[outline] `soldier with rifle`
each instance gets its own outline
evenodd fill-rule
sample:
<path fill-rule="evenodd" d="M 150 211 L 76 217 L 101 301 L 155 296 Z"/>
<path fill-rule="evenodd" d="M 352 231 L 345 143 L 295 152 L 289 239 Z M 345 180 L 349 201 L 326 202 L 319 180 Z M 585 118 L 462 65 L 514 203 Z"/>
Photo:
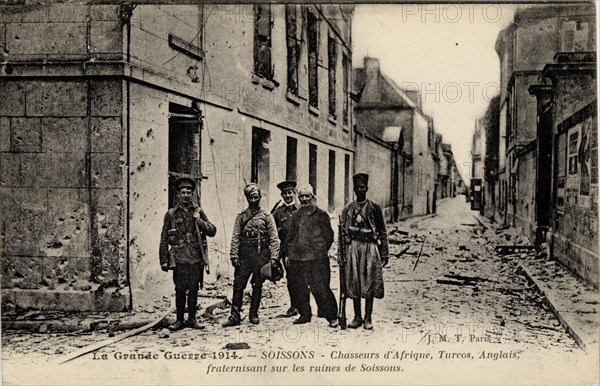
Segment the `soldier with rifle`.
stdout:
<path fill-rule="evenodd" d="M 356 200 L 346 205 L 342 211 L 340 222 L 340 249 L 341 265 L 344 269 L 342 274 L 345 279 L 345 295 L 353 300 L 354 312 L 354 319 L 348 324 L 349 328 L 357 328 L 361 326 L 368 330 L 373 330 L 372 315 L 374 298 L 382 299 L 384 295 L 384 288 L 382 268 L 387 265 L 389 258 L 387 234 L 382 208 L 378 205 L 365 197 L 368 190 L 368 174 L 360 173 L 353 176 L 354 188 Z M 365 311 L 363 319 L 361 309 L 361 298 L 365 298 Z"/>
<path fill-rule="evenodd" d="M 196 188 L 196 183 L 193 178 L 183 175 L 175 181 L 175 187 L 179 195 L 178 203 L 165 214 L 161 235 L 159 254 L 161 269 L 166 272 L 172 268 L 176 295 L 175 295 L 177 319 L 169 328 L 174 331 L 179 330 L 185 327 L 184 313 L 187 299 L 188 313 L 187 326 L 196 329 L 201 328 L 196 318 L 198 290 L 202 287 L 204 269 L 208 271 L 208 254 L 206 246 L 206 236 L 213 237 L 216 233 L 216 228 L 208 219 L 203 210 L 192 201 L 192 195 Z"/>

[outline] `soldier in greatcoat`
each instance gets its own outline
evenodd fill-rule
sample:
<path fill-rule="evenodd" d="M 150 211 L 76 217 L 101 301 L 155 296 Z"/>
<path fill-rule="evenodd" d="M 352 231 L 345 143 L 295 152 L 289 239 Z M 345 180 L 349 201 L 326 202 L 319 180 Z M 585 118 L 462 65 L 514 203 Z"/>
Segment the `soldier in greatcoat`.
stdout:
<path fill-rule="evenodd" d="M 366 198 L 368 187 L 369 174 L 360 173 L 353 176 L 354 190 L 357 199 L 343 208 L 341 216 L 341 247 L 345 249 L 345 253 L 341 254 L 345 259 L 345 265 L 346 295 L 353 300 L 355 317 L 347 327 L 356 329 L 362 325 L 367 330 L 373 329 L 372 316 L 374 298 L 382 299 L 384 295 L 384 288 L 382 268 L 387 265 L 389 258 L 387 233 L 382 209 L 379 205 Z M 364 319 L 361 310 L 361 298 L 365 298 L 365 308 Z"/>
<path fill-rule="evenodd" d="M 177 204 L 167 211 L 164 218 L 159 249 L 160 264 L 163 271 L 173 270 L 173 279 L 175 286 L 175 290 L 177 321 L 168 327 L 173 331 L 183 329 L 186 325 L 184 318 L 186 300 L 188 308 L 188 317 L 187 326 L 194 328 L 200 328 L 196 315 L 198 291 L 202 286 L 204 269 L 208 267 L 208 252 L 206 248 L 206 236 L 213 237 L 216 233 L 216 227 L 210 222 L 202 209 L 192 201 L 192 196 L 197 184 L 191 177 L 182 176 L 176 180 L 175 187 L 179 195 Z"/>
<path fill-rule="evenodd" d="M 239 325 L 241 321 L 241 311 L 243 299 L 243 292 L 250 278 L 252 286 L 252 294 L 249 315 L 249 319 L 252 324 L 259 324 L 258 312 L 261 300 L 263 280 L 260 275 L 261 268 L 271 259 L 276 261 L 272 264 L 278 264 L 280 243 L 277 234 L 277 228 L 272 215 L 260 207 L 261 192 L 257 184 L 251 183 L 244 188 L 244 193 L 249 207 L 237 215 L 234 225 L 230 251 L 231 263 L 235 269 L 234 274 L 233 292 L 231 313 L 227 321 L 223 323 L 223 327 L 229 327 Z"/>

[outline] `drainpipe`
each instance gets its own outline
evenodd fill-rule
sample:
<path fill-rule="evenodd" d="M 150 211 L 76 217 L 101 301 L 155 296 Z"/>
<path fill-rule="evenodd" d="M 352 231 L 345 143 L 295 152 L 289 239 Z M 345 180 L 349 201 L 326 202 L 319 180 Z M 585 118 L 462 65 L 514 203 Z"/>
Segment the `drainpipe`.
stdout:
<path fill-rule="evenodd" d="M 125 151 L 126 155 L 126 206 L 127 210 L 126 231 L 126 279 L 129 290 L 129 308 L 133 310 L 133 299 L 131 279 L 131 275 L 130 234 L 130 218 L 129 220 L 131 187 L 130 174 L 130 149 L 131 117 L 131 83 L 129 77 L 130 73 L 124 77 L 126 84 L 126 127 L 126 147 Z M 127 33 L 126 56 L 126 63 L 125 69 L 130 64 L 131 56 L 131 17 L 136 6 L 131 4 L 121 4 L 120 13 L 123 25 L 125 25 Z"/>

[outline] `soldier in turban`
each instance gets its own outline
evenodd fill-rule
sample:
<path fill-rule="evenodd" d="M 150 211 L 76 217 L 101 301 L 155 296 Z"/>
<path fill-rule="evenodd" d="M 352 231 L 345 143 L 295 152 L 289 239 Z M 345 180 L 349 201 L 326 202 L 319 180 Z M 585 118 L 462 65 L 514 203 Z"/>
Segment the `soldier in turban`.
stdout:
<path fill-rule="evenodd" d="M 369 175 L 362 173 L 353 175 L 354 189 L 356 200 L 350 203 L 343 208 L 341 216 L 341 247 L 345 249 L 345 261 L 339 262 L 345 265 L 346 295 L 353 300 L 355 317 L 347 327 L 356 329 L 362 325 L 367 330 L 373 329 L 372 318 L 373 303 L 375 298 L 383 298 L 384 294 L 382 267 L 387 265 L 389 257 L 387 233 L 382 209 L 379 205 L 366 198 Z M 361 309 L 361 298 L 365 298 L 365 311 L 363 319 Z"/>

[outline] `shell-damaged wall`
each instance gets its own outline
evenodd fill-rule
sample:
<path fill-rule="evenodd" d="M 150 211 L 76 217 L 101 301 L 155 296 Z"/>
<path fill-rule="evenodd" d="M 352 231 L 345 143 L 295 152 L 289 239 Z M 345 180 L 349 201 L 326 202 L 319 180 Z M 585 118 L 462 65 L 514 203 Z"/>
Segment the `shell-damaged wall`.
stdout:
<path fill-rule="evenodd" d="M 0 99 L 1 154 L 0 159 L 0 194 L 3 244 L 2 249 L 2 294 L 4 304 L 18 304 L 23 307 L 73 309 L 124 309 L 129 297 L 119 293 L 118 288 L 124 284 L 124 224 L 125 216 L 123 200 L 121 103 L 122 86 L 120 81 L 43 80 L 26 82 L 6 79 L 0 82 L 3 95 Z"/>
<path fill-rule="evenodd" d="M 125 261 L 125 213 L 123 167 L 123 81 L 116 79 L 84 77 L 85 72 L 92 72 L 94 61 L 112 58 L 122 58 L 122 31 L 118 7 L 87 6 L 83 7 L 33 5 L 0 8 L 0 103 L 0 211 L 1 225 L 2 303 L 4 307 L 74 310 L 123 310 L 129 306 Z M 77 60 L 91 65 L 73 65 Z"/>

